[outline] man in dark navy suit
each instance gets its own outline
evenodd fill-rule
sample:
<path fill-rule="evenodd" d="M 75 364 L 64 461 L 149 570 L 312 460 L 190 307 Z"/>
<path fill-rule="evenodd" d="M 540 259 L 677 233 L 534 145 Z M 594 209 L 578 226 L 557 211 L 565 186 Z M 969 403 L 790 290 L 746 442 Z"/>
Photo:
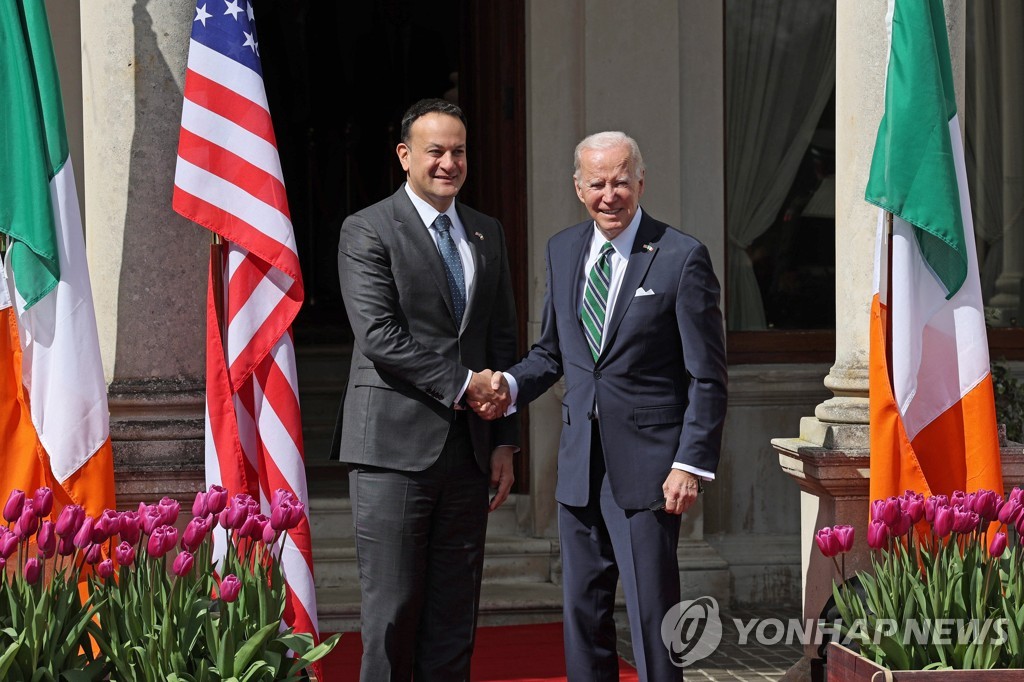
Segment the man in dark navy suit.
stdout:
<path fill-rule="evenodd" d="M 664 614 L 681 599 L 677 552 L 681 516 L 694 504 L 703 481 L 713 481 L 718 464 L 727 396 L 727 369 L 719 285 L 706 247 L 694 238 L 649 216 L 638 204 L 644 188 L 644 164 L 636 142 L 622 132 L 603 132 L 587 137 L 576 147 L 574 186 L 592 219 L 558 232 L 548 243 L 546 288 L 541 335 L 525 358 L 505 372 L 515 405 L 523 406 L 539 396 L 564 374 L 566 381 L 556 489 L 563 568 L 565 650 L 569 679 L 584 682 L 619 679 L 613 606 L 617 579 L 622 579 L 639 679 L 655 682 L 682 678 L 682 670 L 673 665 L 660 634 Z M 493 386 L 499 389 L 502 375 L 495 374 Z"/>

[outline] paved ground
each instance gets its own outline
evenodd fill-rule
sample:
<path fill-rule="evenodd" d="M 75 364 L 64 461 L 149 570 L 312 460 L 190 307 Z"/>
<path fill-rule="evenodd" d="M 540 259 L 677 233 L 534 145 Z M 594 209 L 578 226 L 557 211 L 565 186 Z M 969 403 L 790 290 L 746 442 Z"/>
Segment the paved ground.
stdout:
<path fill-rule="evenodd" d="M 773 611 L 769 613 L 761 611 L 733 609 L 722 614 L 722 641 L 714 653 L 686 668 L 683 674 L 687 681 L 772 682 L 780 681 L 792 667 L 802 659 L 803 647 L 799 642 L 788 640 L 777 631 L 775 623 L 787 623 L 789 618 L 799 618 L 798 611 Z M 619 653 L 625 660 L 634 663 L 627 627 L 623 619 L 616 619 L 619 624 Z M 809 670 L 799 675 L 795 669 L 786 680 L 811 679 Z M 760 631 L 765 643 L 759 643 L 756 635 Z M 747 635 L 744 641 L 742 633 Z"/>

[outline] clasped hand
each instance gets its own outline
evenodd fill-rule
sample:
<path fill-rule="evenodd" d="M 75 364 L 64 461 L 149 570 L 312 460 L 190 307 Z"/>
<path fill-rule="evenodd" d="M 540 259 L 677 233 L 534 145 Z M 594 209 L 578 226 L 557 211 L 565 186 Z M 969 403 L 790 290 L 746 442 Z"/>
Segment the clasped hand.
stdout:
<path fill-rule="evenodd" d="M 502 373 L 486 369 L 480 372 L 474 372 L 466 391 L 467 404 L 482 418 L 486 420 L 493 420 L 503 416 L 509 407 L 511 400 L 508 383 Z"/>

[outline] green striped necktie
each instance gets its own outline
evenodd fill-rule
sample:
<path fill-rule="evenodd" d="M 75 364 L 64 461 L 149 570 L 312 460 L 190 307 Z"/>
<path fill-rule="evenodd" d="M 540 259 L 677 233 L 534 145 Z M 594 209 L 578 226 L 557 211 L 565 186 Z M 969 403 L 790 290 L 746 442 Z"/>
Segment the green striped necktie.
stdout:
<path fill-rule="evenodd" d="M 611 278 L 611 267 L 610 258 L 614 249 L 610 242 L 605 242 L 587 280 L 580 316 L 591 352 L 595 361 L 599 358 L 600 353 Z"/>

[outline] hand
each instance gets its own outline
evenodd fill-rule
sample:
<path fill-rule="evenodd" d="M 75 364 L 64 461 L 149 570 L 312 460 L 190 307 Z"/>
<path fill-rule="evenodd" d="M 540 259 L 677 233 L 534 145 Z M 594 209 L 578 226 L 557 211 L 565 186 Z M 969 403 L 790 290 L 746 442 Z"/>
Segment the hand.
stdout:
<path fill-rule="evenodd" d="M 484 420 L 491 420 L 496 419 L 504 415 L 510 404 L 510 396 L 508 384 L 501 373 L 487 370 L 480 372 L 474 372 L 466 391 L 467 402 Z"/>
<path fill-rule="evenodd" d="M 665 509 L 667 513 L 679 515 L 687 511 L 697 499 L 699 488 L 698 478 L 689 472 L 673 468 L 663 484 L 662 489 L 666 499 Z"/>
<path fill-rule="evenodd" d="M 515 479 L 513 468 L 513 454 L 515 449 L 511 446 L 498 446 L 492 453 L 490 462 L 491 468 L 490 486 L 497 489 L 489 504 L 489 511 L 493 512 L 507 500 L 512 485 Z"/>

